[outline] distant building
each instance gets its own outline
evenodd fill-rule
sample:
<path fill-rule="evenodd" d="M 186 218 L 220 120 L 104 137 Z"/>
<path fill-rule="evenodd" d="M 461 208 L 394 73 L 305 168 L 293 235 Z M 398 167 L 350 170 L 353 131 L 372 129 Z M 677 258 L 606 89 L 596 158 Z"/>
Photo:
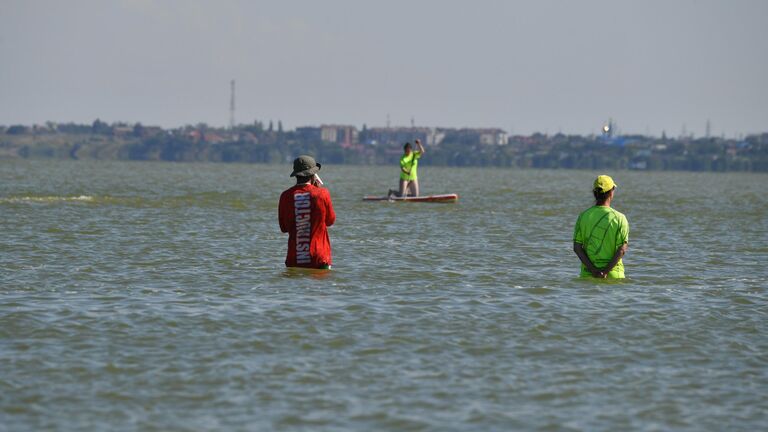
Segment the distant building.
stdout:
<path fill-rule="evenodd" d="M 194 142 L 203 142 L 211 144 L 218 144 L 230 141 L 239 139 L 239 137 L 226 136 L 210 130 L 193 129 L 186 133 L 187 138 Z"/>
<path fill-rule="evenodd" d="M 140 135 L 145 138 L 148 137 L 152 137 L 163 134 L 163 130 L 161 127 L 155 126 L 145 126 L 141 128 Z"/>
<path fill-rule="evenodd" d="M 197 130 L 192 130 L 187 133 L 187 137 L 194 142 L 197 142 L 201 140 L 203 135 L 201 131 Z"/>
<path fill-rule="evenodd" d="M 438 129 L 433 129 L 425 142 L 427 145 L 434 146 L 439 146 L 441 142 L 445 139 L 446 133 Z"/>
<path fill-rule="evenodd" d="M 295 135 L 298 140 L 302 142 L 319 142 L 322 140 L 321 136 L 321 127 L 299 127 L 295 129 Z"/>
<path fill-rule="evenodd" d="M 228 141 L 225 137 L 214 132 L 205 131 L 202 136 L 204 142 L 210 143 L 213 144 L 217 144 L 222 143 Z"/>
<path fill-rule="evenodd" d="M 122 136 L 120 137 L 133 135 L 134 131 L 134 127 L 133 126 L 123 125 L 116 125 L 112 127 L 112 134 L 115 136 Z"/>
<path fill-rule="evenodd" d="M 48 123 L 44 125 L 36 124 L 35 123 L 32 127 L 32 132 L 35 133 L 49 133 L 56 132 L 56 125 L 53 123 Z"/>
<path fill-rule="evenodd" d="M 9 135 L 20 135 L 27 134 L 29 130 L 30 129 L 23 125 L 11 125 L 13 126 L 9 126 L 6 130 L 5 133 Z"/>
<path fill-rule="evenodd" d="M 477 129 L 479 136 L 479 143 L 487 145 L 508 145 L 508 136 L 506 132 L 500 129 Z"/>
<path fill-rule="evenodd" d="M 320 128 L 320 137 L 323 142 L 337 143 L 347 147 L 357 143 L 359 138 L 357 129 L 355 126 L 345 125 L 322 125 Z"/>
<path fill-rule="evenodd" d="M 445 140 L 468 145 L 482 144 L 483 145 L 507 145 L 509 140 L 508 135 L 505 131 L 497 128 L 487 128 L 483 129 L 473 128 L 464 128 L 460 129 L 445 129 Z"/>
<path fill-rule="evenodd" d="M 396 145 L 400 146 L 408 142 L 412 143 L 417 139 L 428 146 L 438 146 L 445 136 L 444 132 L 435 129 L 424 127 L 396 127 L 394 128 L 371 128 L 366 130 L 365 135 L 363 139 L 366 144 L 371 144 L 391 146 Z"/>
<path fill-rule="evenodd" d="M 246 131 L 247 132 L 243 132 L 240 136 L 240 140 L 244 142 L 251 143 L 258 143 L 258 139 L 257 136 L 250 132 Z"/>

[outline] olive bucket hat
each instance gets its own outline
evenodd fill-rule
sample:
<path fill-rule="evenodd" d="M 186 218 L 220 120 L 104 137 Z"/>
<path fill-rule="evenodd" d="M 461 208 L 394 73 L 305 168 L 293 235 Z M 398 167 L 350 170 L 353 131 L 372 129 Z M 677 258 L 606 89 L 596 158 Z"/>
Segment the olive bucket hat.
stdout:
<path fill-rule="evenodd" d="M 292 177 L 299 176 L 304 177 L 308 177 L 313 175 L 317 173 L 321 168 L 321 164 L 317 163 L 313 157 L 306 155 L 302 155 L 294 160 L 293 165 L 293 171 L 290 176 Z"/>

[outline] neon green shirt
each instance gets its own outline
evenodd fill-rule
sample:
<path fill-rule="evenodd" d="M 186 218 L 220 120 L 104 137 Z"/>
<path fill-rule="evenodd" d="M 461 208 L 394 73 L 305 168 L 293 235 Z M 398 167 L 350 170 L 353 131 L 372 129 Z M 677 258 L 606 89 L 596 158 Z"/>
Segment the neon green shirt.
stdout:
<path fill-rule="evenodd" d="M 421 152 L 416 151 L 406 155 L 403 155 L 400 160 L 400 165 L 401 169 L 400 175 L 400 179 L 409 181 L 413 180 L 417 180 L 417 174 L 418 160 L 421 156 Z M 407 175 L 403 170 L 410 172 Z"/>
<path fill-rule="evenodd" d="M 598 268 L 604 267 L 610 262 L 618 248 L 624 243 L 628 243 L 629 225 L 625 215 L 609 207 L 603 206 L 593 206 L 580 214 L 575 225 L 573 242 L 582 244 L 590 261 Z M 625 278 L 623 262 L 621 258 L 616 265 L 608 274 L 608 278 Z M 582 262 L 580 276 L 585 277 L 592 276 Z"/>

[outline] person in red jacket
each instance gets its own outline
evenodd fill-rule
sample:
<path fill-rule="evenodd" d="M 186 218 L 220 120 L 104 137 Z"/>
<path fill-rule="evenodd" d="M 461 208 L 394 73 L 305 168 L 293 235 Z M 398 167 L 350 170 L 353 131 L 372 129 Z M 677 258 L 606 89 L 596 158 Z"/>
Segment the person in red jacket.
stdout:
<path fill-rule="evenodd" d="M 322 166 L 310 156 L 303 155 L 294 160 L 292 177 L 296 177 L 296 185 L 283 192 L 280 197 L 278 211 L 278 218 L 281 231 L 289 234 L 287 255 L 285 261 L 286 267 L 302 267 L 309 268 L 330 269 L 332 262 L 330 241 L 327 228 L 335 223 L 335 214 L 332 204 L 330 194 L 327 189 L 321 187 L 322 183 L 316 174 Z"/>

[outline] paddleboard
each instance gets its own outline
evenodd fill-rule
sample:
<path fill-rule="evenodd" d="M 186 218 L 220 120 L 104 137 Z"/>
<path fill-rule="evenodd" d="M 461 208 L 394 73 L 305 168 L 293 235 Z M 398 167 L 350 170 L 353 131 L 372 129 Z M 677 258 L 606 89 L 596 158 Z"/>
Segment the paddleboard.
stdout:
<path fill-rule="evenodd" d="M 386 196 L 375 196 L 369 195 L 363 197 L 363 201 L 381 201 L 410 202 L 422 202 L 445 203 L 453 203 L 458 201 L 458 194 L 441 194 L 439 195 L 428 195 L 415 197 L 411 196 L 405 197 L 398 197 L 394 196 L 390 197 Z"/>

